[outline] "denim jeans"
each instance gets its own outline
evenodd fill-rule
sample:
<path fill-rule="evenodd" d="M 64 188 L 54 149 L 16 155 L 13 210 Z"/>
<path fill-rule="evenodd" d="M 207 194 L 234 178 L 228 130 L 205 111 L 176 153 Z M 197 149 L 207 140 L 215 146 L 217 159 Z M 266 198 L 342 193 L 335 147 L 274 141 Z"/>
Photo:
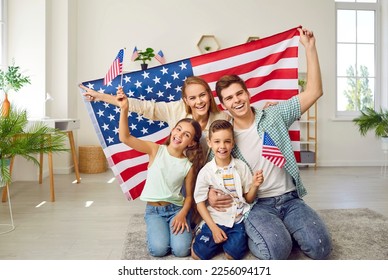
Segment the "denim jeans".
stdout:
<path fill-rule="evenodd" d="M 278 260 L 287 259 L 291 252 L 294 240 L 298 244 L 301 250 L 309 257 L 313 259 L 326 259 L 330 254 L 332 247 L 330 235 L 324 223 L 317 213 L 298 197 L 297 192 L 293 191 L 280 196 L 257 199 L 257 203 L 254 205 L 245 221 L 246 232 L 248 236 L 248 245 L 250 250 L 257 258 L 265 260 L 273 259 Z"/>
<path fill-rule="evenodd" d="M 184 257 L 190 255 L 190 250 L 192 237 L 192 233 L 185 230 L 183 233 L 173 234 L 171 225 L 174 217 L 183 207 L 172 204 L 165 206 L 153 206 L 146 204 L 145 220 L 147 229 L 147 244 L 149 253 L 155 257 L 161 257 L 166 255 L 170 252 L 177 257 Z M 187 219 L 188 225 L 190 225 L 188 218 Z"/>
<path fill-rule="evenodd" d="M 235 260 L 239 260 L 243 258 L 247 250 L 247 240 L 245 232 L 244 224 L 242 222 L 238 224 L 234 224 L 232 228 L 229 228 L 225 226 L 218 225 L 227 235 L 227 240 L 221 243 L 215 243 L 212 232 L 206 223 L 202 225 L 201 232 L 195 237 L 195 241 L 192 248 L 197 256 L 202 260 L 208 260 L 214 257 L 218 253 L 219 249 L 221 249 Z"/>

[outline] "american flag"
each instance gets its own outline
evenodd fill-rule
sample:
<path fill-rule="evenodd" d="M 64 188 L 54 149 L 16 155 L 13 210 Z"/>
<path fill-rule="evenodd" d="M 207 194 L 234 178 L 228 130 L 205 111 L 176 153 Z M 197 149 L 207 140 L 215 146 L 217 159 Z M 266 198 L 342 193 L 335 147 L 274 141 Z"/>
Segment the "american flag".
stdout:
<path fill-rule="evenodd" d="M 165 64 L 166 62 L 164 55 L 161 49 L 155 56 L 155 60 L 156 58 L 161 64 Z"/>
<path fill-rule="evenodd" d="M 264 132 L 263 140 L 262 155 L 265 158 L 280 168 L 282 168 L 286 162 L 285 158 L 274 142 L 270 137 L 268 133 Z"/>
<path fill-rule="evenodd" d="M 200 76 L 206 80 L 214 93 L 215 83 L 221 76 L 229 74 L 237 74 L 245 81 L 250 92 L 253 106 L 263 106 L 267 100 L 286 100 L 298 93 L 298 57 L 299 35 L 296 27 L 289 30 L 269 37 L 213 52 L 150 68 L 144 71 L 137 71 L 123 74 L 123 89 L 128 96 L 142 100 L 163 101 L 167 102 L 180 100 L 183 80 L 192 75 Z M 119 107 L 101 102 L 89 102 L 85 100 L 85 104 L 109 164 L 120 185 L 123 192 L 128 200 L 137 198 L 141 193 L 145 182 L 148 162 L 148 156 L 138 152 L 119 142 L 118 133 Z M 166 123 L 159 121 L 146 119 L 142 116 L 132 112 L 129 116 L 129 124 L 131 132 L 134 136 L 147 140 L 162 143 L 169 134 L 170 129 Z M 120 79 L 116 78 L 111 84 L 104 86 L 101 79 L 83 82 L 85 86 L 103 93 L 115 94 L 120 83 Z M 298 161 L 300 136 L 299 128 L 291 127 L 290 134 Z"/>
<path fill-rule="evenodd" d="M 131 61 L 135 61 L 135 60 L 139 55 L 137 47 L 135 46 L 131 57 Z"/>
<path fill-rule="evenodd" d="M 110 67 L 103 81 L 104 85 L 108 85 L 111 81 L 119 75 L 122 74 L 123 64 L 124 51 L 122 48 L 118 53 L 116 57 Z"/>

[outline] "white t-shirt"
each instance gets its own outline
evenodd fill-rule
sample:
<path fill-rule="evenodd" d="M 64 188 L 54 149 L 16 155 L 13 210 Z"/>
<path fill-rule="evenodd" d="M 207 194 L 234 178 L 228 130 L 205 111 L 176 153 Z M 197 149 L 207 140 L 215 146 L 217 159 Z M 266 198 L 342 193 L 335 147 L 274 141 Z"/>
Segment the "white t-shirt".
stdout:
<path fill-rule="evenodd" d="M 257 132 L 256 123 L 253 122 L 252 126 L 247 129 L 241 130 L 235 128 L 234 131 L 236 142 L 243 156 L 254 172 L 261 169 L 263 170 L 264 182 L 259 188 L 257 196 L 260 198 L 278 196 L 296 189 L 292 181 L 292 177 L 286 172 L 284 168 L 279 168 L 271 162 L 263 157 L 262 156 L 262 147 L 263 141 Z"/>

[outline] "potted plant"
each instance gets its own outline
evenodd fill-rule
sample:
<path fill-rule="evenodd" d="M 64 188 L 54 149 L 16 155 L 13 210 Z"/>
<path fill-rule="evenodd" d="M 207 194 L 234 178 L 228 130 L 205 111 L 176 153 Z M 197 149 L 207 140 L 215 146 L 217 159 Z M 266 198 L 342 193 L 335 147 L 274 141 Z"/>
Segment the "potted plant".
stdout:
<path fill-rule="evenodd" d="M 303 92 L 305 88 L 306 84 L 306 80 L 299 78 L 298 81 L 299 92 Z"/>
<path fill-rule="evenodd" d="M 141 68 L 142 70 L 146 70 L 148 67 L 147 61 L 151 61 L 154 56 L 155 58 L 154 50 L 151 48 L 146 48 L 146 50 L 144 51 L 138 51 L 138 55 L 136 59 L 133 61 L 142 61 Z"/>
<path fill-rule="evenodd" d="M 26 110 L 17 109 L 11 106 L 8 116 L 0 116 L 0 187 L 11 183 L 11 176 L 9 168 L 10 160 L 14 157 L 18 155 L 39 166 L 39 162 L 34 156 L 38 153 L 43 153 L 68 151 L 65 144 L 67 137 L 66 133 L 56 129 L 48 127 L 43 123 L 37 122 L 32 125 L 29 124 Z"/>
<path fill-rule="evenodd" d="M 359 131 L 362 136 L 365 136 L 368 131 L 374 130 L 375 136 L 381 139 L 382 147 L 383 151 L 388 151 L 388 110 L 381 109 L 377 111 L 371 108 L 367 108 L 361 111 L 361 116 L 358 117 L 352 120 L 359 127 Z"/>
<path fill-rule="evenodd" d="M 15 66 L 14 61 L 13 64 L 8 66 L 7 70 L 0 69 L 0 89 L 5 95 L 2 107 L 2 115 L 7 115 L 9 111 L 10 105 L 10 103 L 8 99 L 8 94 L 10 90 L 12 90 L 16 92 L 20 90 L 24 85 L 29 84 L 31 83 L 30 78 L 27 76 L 22 75 L 21 71 L 19 66 Z"/>

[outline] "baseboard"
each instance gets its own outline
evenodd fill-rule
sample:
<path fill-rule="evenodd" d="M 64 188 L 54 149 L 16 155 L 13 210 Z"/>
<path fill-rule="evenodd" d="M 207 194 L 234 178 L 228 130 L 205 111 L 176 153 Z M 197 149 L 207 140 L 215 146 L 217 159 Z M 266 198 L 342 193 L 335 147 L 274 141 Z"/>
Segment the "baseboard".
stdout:
<path fill-rule="evenodd" d="M 338 160 L 340 161 L 319 161 L 318 163 L 318 167 L 360 167 L 364 166 L 373 167 L 380 167 L 384 165 L 384 161 L 382 160 L 378 161 L 380 160 L 367 161 L 369 160 L 363 161 L 356 161 L 342 160 L 344 161 Z"/>

